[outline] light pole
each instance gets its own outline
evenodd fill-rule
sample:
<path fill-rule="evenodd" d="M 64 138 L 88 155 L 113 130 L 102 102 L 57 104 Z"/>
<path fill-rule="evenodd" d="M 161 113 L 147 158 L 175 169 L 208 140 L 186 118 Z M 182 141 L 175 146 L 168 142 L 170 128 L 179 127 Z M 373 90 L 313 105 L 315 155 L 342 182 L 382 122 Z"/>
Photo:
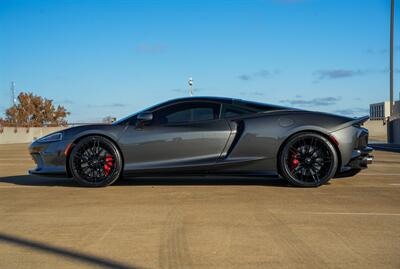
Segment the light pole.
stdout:
<path fill-rule="evenodd" d="M 394 26 L 395 6 L 395 0 L 391 0 L 391 8 L 390 31 L 390 114 L 387 127 L 387 139 L 388 143 L 393 144 L 400 144 L 400 119 L 399 115 L 394 115 L 394 32 L 395 24 Z"/>
<path fill-rule="evenodd" d="M 12 81 L 10 87 L 12 102 L 13 106 L 16 106 L 16 102 L 15 87 L 15 83 L 16 82 Z"/>
<path fill-rule="evenodd" d="M 390 117 L 393 116 L 394 90 L 394 63 L 394 18 L 395 0 L 391 0 L 391 10 L 390 29 Z"/>
<path fill-rule="evenodd" d="M 193 96 L 193 92 L 192 88 L 193 84 L 193 80 L 192 77 L 190 77 L 188 82 L 189 86 L 189 92 L 190 96 Z"/>

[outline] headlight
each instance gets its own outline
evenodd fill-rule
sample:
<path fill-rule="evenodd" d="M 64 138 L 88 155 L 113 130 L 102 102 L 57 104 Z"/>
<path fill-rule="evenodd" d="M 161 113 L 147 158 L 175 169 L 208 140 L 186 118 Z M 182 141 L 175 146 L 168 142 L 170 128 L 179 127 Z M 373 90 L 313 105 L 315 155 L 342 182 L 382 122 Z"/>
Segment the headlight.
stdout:
<path fill-rule="evenodd" d="M 51 142 L 60 141 L 62 140 L 62 136 L 63 136 L 61 132 L 57 133 L 54 133 L 41 138 L 36 141 L 39 142 Z"/>

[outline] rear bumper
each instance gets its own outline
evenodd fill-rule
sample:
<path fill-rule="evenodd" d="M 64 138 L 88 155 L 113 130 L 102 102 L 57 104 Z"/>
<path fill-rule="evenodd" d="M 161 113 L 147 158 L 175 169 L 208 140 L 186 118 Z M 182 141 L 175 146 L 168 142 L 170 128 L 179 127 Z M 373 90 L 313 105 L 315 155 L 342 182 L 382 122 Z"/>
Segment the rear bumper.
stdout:
<path fill-rule="evenodd" d="M 348 165 L 351 169 L 360 169 L 358 170 L 364 169 L 368 167 L 368 164 L 370 164 L 373 162 L 374 156 L 371 154 L 373 150 L 371 147 L 366 146 L 365 148 L 353 150 L 352 155 L 352 157 Z"/>
<path fill-rule="evenodd" d="M 371 164 L 373 160 L 373 154 L 372 156 L 373 149 L 368 146 L 368 141 L 369 133 L 367 129 L 361 127 L 355 126 L 350 126 L 350 127 L 339 130 L 331 134 L 339 140 L 339 150 L 341 158 L 341 168 L 338 172 L 340 173 L 347 172 L 351 170 L 355 171 L 359 171 L 368 167 L 368 164 Z"/>

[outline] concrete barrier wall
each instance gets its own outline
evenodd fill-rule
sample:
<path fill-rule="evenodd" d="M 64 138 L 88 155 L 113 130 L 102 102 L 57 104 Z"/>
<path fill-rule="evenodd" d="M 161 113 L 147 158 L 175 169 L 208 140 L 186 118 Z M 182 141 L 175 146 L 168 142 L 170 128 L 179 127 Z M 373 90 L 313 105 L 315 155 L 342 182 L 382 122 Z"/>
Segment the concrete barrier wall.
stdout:
<path fill-rule="evenodd" d="M 364 123 L 363 127 L 367 128 L 369 131 L 370 142 L 371 141 L 380 141 L 385 142 L 387 139 L 387 127 L 386 123 L 385 126 L 382 120 L 368 120 L 368 121 Z"/>
<path fill-rule="evenodd" d="M 30 143 L 34 140 L 50 133 L 58 131 L 67 128 L 65 127 L 33 127 L 29 128 L 21 127 L 17 128 L 11 127 L 3 127 L 3 132 L 0 132 L 0 144 L 26 143 Z"/>

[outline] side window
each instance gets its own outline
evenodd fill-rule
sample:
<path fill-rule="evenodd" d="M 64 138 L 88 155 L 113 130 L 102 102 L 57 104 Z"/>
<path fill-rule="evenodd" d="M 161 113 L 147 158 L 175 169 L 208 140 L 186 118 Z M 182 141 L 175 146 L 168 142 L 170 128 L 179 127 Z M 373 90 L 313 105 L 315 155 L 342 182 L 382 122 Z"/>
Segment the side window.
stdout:
<path fill-rule="evenodd" d="M 242 109 L 232 106 L 228 106 L 224 108 L 222 115 L 223 118 L 229 118 L 244 115 L 251 113 L 251 112 L 244 109 Z"/>
<path fill-rule="evenodd" d="M 155 113 L 155 123 L 160 124 L 188 123 L 193 122 L 211 120 L 217 119 L 219 114 L 219 109 L 220 105 L 211 103 L 200 103 L 202 102 L 195 103 L 189 102 L 170 106 Z"/>

